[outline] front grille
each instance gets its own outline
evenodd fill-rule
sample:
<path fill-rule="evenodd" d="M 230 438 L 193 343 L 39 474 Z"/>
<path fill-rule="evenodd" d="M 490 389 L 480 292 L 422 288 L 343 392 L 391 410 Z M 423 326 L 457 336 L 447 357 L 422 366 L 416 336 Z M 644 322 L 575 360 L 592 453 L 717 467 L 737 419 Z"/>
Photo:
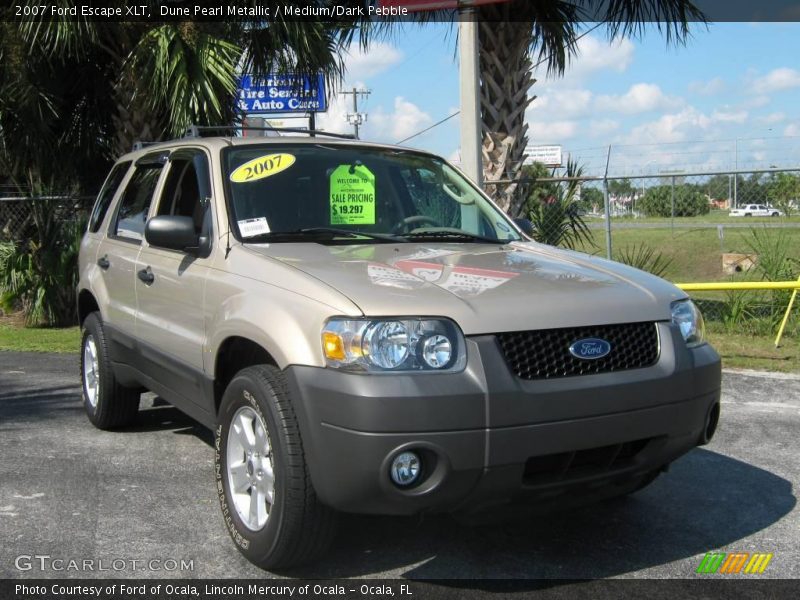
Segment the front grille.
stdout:
<path fill-rule="evenodd" d="M 612 445 L 569 452 L 532 457 L 527 460 L 523 477 L 523 483 L 528 486 L 543 485 L 601 475 L 622 469 L 633 465 L 635 457 L 653 440 L 658 438 L 646 438 Z"/>
<path fill-rule="evenodd" d="M 659 353 L 659 345 L 656 324 L 651 322 L 500 333 L 496 336 L 509 367 L 520 378 L 530 380 L 555 378 L 603 373 L 647 367 L 656 363 Z M 577 359 L 569 353 L 569 348 L 574 342 L 587 338 L 600 338 L 611 344 L 611 351 L 607 356 L 594 360 Z"/>

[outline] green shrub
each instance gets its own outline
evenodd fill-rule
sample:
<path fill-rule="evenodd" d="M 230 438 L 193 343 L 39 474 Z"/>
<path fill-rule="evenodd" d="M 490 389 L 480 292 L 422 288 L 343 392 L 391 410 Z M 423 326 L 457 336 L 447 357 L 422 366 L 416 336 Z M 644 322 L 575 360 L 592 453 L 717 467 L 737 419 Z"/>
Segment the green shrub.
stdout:
<path fill-rule="evenodd" d="M 673 262 L 672 258 L 665 257 L 663 253 L 643 243 L 622 248 L 616 257 L 616 260 L 622 263 L 658 276 L 663 277 L 667 270 Z"/>
<path fill-rule="evenodd" d="M 79 218 L 61 220 L 50 207 L 41 202 L 31 202 L 31 214 L 35 227 L 35 235 L 19 240 L 0 243 L 0 308 L 6 312 L 22 310 L 26 325 L 37 326 L 64 326 L 76 323 L 76 302 L 75 291 L 78 276 L 77 263 L 81 237 L 85 227 L 85 219 Z"/>
<path fill-rule="evenodd" d="M 550 182 L 534 182 L 530 189 L 526 213 L 534 228 L 533 238 L 537 241 L 545 244 L 573 249 L 579 246 L 594 247 L 593 237 L 583 217 L 583 209 L 579 195 L 580 184 L 578 180 L 584 171 L 576 162 L 571 160 L 567 163 L 566 176 L 573 179 L 567 182 L 558 183 Z"/>
<path fill-rule="evenodd" d="M 693 186 L 684 184 L 674 186 L 674 199 L 675 217 L 690 217 L 708 214 L 710 209 L 706 196 Z M 672 185 L 661 185 L 648 189 L 643 197 L 637 204 L 637 208 L 642 211 L 648 216 L 667 217 L 672 216 Z"/>

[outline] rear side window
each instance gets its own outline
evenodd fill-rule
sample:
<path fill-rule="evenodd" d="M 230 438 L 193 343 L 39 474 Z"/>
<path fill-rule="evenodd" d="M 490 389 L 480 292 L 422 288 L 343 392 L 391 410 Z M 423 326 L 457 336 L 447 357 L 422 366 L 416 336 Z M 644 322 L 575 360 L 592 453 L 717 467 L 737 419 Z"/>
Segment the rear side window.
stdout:
<path fill-rule="evenodd" d="M 138 166 L 126 187 L 118 209 L 117 217 L 113 229 L 113 235 L 121 238 L 139 241 L 143 240 L 146 221 L 153 195 L 161 170 L 160 166 L 147 166 Z"/>
<path fill-rule="evenodd" d="M 89 224 L 89 231 L 93 233 L 97 232 L 104 219 L 112 200 L 116 193 L 130 166 L 131 162 L 127 161 L 118 164 L 113 167 L 99 194 L 91 214 Z"/>

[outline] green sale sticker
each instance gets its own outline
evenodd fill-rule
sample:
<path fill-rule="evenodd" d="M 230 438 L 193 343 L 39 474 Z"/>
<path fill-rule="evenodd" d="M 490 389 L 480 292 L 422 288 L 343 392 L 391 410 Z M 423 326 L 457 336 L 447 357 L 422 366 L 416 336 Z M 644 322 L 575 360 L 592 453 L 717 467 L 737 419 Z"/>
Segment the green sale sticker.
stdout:
<path fill-rule="evenodd" d="M 330 174 L 330 225 L 369 225 L 375 223 L 375 178 L 373 174 L 366 166 L 358 165 L 340 165 Z"/>

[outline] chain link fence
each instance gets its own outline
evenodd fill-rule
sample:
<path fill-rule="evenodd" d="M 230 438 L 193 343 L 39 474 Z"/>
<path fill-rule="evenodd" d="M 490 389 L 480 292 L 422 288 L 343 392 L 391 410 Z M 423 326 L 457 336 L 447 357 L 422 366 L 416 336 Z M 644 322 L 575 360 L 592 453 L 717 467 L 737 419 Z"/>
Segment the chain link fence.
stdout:
<path fill-rule="evenodd" d="M 656 175 L 617 177 L 594 176 L 525 178 L 517 182 L 526 188 L 527 203 L 521 216 L 532 221 L 535 240 L 610 258 L 653 273 L 676 283 L 731 281 L 795 281 L 800 275 L 800 169 L 771 170 L 708 172 L 661 172 Z M 778 289 L 692 293 L 703 309 L 709 331 L 742 336 L 774 337 L 792 292 Z M 796 309 L 788 321 L 785 336 L 800 339 L 800 309 Z M 486 183 L 488 191 L 512 182 Z"/>
<path fill-rule="evenodd" d="M 88 218 L 94 201 L 94 197 L 84 196 L 57 195 L 51 196 L 26 196 L 0 188 L 0 242 L 7 242 L 20 243 L 37 237 L 36 214 L 47 214 L 62 223 L 79 222 Z"/>

